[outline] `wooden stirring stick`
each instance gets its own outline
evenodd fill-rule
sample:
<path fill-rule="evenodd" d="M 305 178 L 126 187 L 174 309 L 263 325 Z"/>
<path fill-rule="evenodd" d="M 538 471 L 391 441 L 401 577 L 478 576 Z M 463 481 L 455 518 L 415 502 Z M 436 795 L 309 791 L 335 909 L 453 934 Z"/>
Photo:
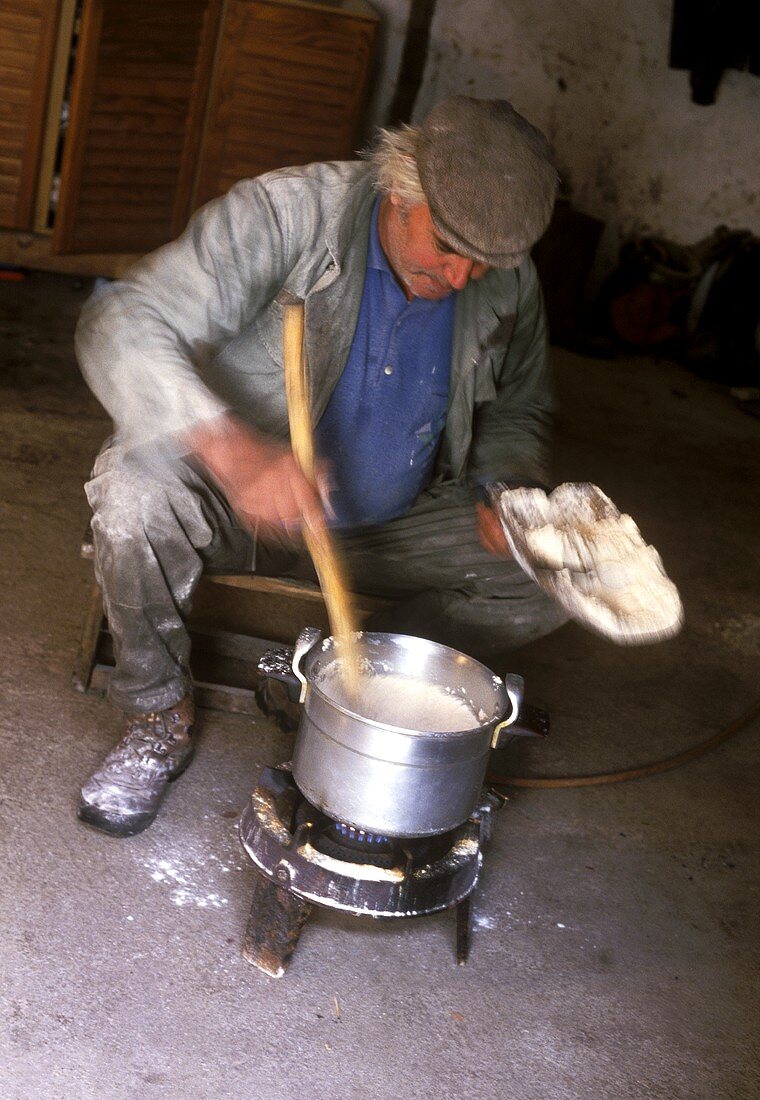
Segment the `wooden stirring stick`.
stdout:
<path fill-rule="evenodd" d="M 346 688 L 353 696 L 358 692 L 359 671 L 358 648 L 356 639 L 357 623 L 353 601 L 345 579 L 345 569 L 324 522 L 309 522 L 304 525 L 304 538 L 316 570 L 325 602 L 333 635 L 339 643 L 342 659 L 340 666 Z M 283 349 L 286 396 L 292 449 L 297 462 L 309 482 L 316 488 L 316 467 L 309 404 L 308 370 L 304 346 L 304 306 L 301 300 L 284 291 L 277 297 L 284 310 L 283 331 Z"/>

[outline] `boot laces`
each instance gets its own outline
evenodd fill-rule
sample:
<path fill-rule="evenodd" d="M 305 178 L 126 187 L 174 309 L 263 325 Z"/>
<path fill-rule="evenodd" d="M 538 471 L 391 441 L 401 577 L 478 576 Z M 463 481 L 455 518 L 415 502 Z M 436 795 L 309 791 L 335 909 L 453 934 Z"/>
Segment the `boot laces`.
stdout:
<path fill-rule="evenodd" d="M 149 712 L 139 716 L 135 723 L 135 728 L 129 729 L 121 744 L 123 748 L 135 750 L 140 756 L 152 752 L 159 756 L 164 757 L 170 753 L 178 743 L 178 739 L 174 731 L 168 724 L 164 712 Z M 176 721 L 180 716 L 173 712 L 171 716 Z"/>

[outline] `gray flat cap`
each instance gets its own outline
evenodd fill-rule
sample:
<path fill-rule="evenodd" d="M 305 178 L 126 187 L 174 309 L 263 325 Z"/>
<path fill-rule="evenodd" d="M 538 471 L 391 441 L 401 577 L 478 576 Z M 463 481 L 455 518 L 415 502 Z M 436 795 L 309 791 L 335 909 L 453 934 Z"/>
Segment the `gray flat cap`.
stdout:
<path fill-rule="evenodd" d="M 522 116 L 505 100 L 484 100 L 455 95 L 440 102 L 421 124 L 417 148 L 417 167 L 436 230 L 458 252 L 498 268 L 513 268 L 520 264 L 547 227 L 554 207 L 558 178 L 550 157 L 549 145 L 544 135 Z"/>

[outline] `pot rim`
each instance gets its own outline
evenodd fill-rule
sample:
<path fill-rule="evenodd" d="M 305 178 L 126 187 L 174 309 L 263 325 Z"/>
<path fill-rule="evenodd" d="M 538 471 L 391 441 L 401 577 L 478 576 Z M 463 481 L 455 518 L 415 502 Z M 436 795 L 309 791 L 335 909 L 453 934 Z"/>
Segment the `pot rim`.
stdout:
<path fill-rule="evenodd" d="M 391 640 L 400 639 L 421 643 L 426 648 L 443 651 L 465 661 L 470 666 L 477 666 L 493 684 L 495 694 L 498 690 L 503 696 L 498 712 L 486 721 L 462 730 L 437 731 L 433 730 L 420 730 L 405 726 L 398 726 L 364 716 L 332 698 L 320 688 L 310 674 L 313 663 L 336 643 L 333 635 L 321 639 L 305 656 L 302 663 L 309 691 L 313 691 L 329 706 L 347 717 L 377 729 L 415 738 L 421 737 L 431 739 L 454 739 L 469 735 L 483 734 L 503 719 L 510 706 L 510 699 L 503 679 L 485 664 L 453 647 L 416 636 L 391 632 L 360 631 L 357 636 Z M 423 683 L 431 683 L 423 679 L 416 678 Z"/>

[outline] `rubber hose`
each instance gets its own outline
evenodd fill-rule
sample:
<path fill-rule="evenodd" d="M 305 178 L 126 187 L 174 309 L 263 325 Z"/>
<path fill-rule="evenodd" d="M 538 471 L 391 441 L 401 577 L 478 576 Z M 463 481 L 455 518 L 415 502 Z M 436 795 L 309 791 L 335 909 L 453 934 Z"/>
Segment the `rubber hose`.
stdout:
<path fill-rule="evenodd" d="M 493 786 L 503 786 L 529 788 L 571 788 L 616 783 L 657 774 L 684 764 L 710 751 L 742 730 L 760 715 L 760 698 L 747 711 L 718 733 L 689 749 L 668 758 L 640 766 L 616 772 L 574 777 L 522 777 L 487 773 L 486 782 Z"/>

